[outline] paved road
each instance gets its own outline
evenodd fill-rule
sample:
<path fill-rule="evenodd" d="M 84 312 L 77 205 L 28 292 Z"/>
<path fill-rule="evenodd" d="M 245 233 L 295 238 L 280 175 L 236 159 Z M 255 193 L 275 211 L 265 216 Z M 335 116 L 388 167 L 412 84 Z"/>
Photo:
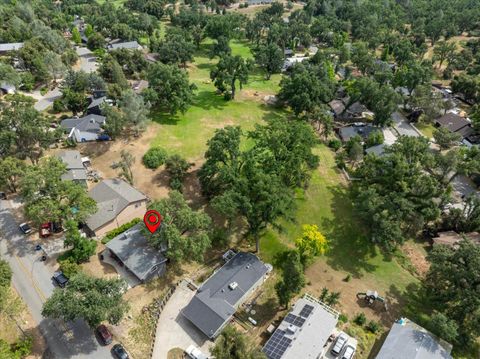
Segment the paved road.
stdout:
<path fill-rule="evenodd" d="M 54 100 L 55 100 L 61 97 L 61 92 L 58 86 L 56 88 L 48 92 L 44 95 L 43 95 L 39 101 L 34 104 L 34 108 L 38 111 L 43 111 L 53 104 Z"/>
<path fill-rule="evenodd" d="M 17 224 L 9 209 L 9 201 L 0 201 L 0 257 L 8 261 L 13 271 L 13 285 L 25 302 L 47 343 L 51 358 L 60 359 L 112 358 L 109 347 L 102 347 L 91 331 L 83 321 L 65 324 L 63 321 L 44 318 L 41 314 L 43 302 L 53 293 L 54 285 L 51 279 L 53 273 L 42 263 L 37 260 L 39 256 L 33 248 L 32 241 L 27 242 L 26 237 L 19 232 Z"/>

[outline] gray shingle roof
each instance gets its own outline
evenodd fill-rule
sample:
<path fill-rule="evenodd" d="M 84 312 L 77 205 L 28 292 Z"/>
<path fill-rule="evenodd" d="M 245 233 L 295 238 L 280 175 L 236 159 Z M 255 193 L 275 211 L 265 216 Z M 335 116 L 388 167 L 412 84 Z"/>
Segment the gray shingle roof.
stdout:
<path fill-rule="evenodd" d="M 0 52 L 14 51 L 17 50 L 21 49 L 24 45 L 23 41 L 18 43 L 4 43 L 0 44 Z"/>
<path fill-rule="evenodd" d="M 89 228 L 94 231 L 100 227 L 114 219 L 118 214 L 130 204 L 148 199 L 147 197 L 129 184 L 121 179 L 105 179 L 89 191 L 89 196 L 96 201 L 97 205 L 98 211 L 87 219 L 86 222 Z"/>
<path fill-rule="evenodd" d="M 67 150 L 59 153 L 58 156 L 67 166 L 67 173 L 61 176 L 62 180 L 87 180 L 87 173 L 81 159 L 81 155 L 79 151 L 71 150 Z"/>
<path fill-rule="evenodd" d="M 142 281 L 147 279 L 149 274 L 155 266 L 158 266 L 166 262 L 167 260 L 158 250 L 149 245 L 148 241 L 142 232 L 143 224 L 139 223 L 111 240 L 106 245 L 137 278 Z"/>
<path fill-rule="evenodd" d="M 103 97 L 95 98 L 97 99 L 92 99 L 92 102 L 88 105 L 87 109 L 90 109 L 99 106 L 105 102 L 106 98 L 104 95 Z"/>
<path fill-rule="evenodd" d="M 125 49 L 140 49 L 141 47 L 138 43 L 137 41 L 131 41 L 127 42 L 123 42 L 111 44 L 108 46 L 110 50 Z"/>
<path fill-rule="evenodd" d="M 397 322 L 393 325 L 376 359 L 394 359 L 398 358 L 421 359 L 451 359 L 451 345 L 447 343 L 440 344 L 439 340 L 424 328 L 407 319 L 404 318 Z"/>
<path fill-rule="evenodd" d="M 347 141 L 351 138 L 358 135 L 359 136 L 363 139 L 366 139 L 370 133 L 374 131 L 379 129 L 369 125 L 361 126 L 357 126 L 351 125 L 353 126 L 348 126 L 340 128 L 339 130 L 339 134 L 342 140 L 342 141 L 346 142 Z"/>
<path fill-rule="evenodd" d="M 182 314 L 210 338 L 214 337 L 218 331 L 232 316 L 244 298 L 252 289 L 259 280 L 265 276 L 268 271 L 268 267 L 253 254 L 239 252 L 208 279 L 198 290 L 195 296 L 187 306 L 182 310 Z M 233 290 L 228 287 L 233 281 L 239 285 Z"/>
<path fill-rule="evenodd" d="M 107 117 L 94 114 L 90 114 L 86 116 L 79 118 L 74 118 L 66 119 L 62 120 L 60 126 L 69 132 L 74 128 L 78 129 L 79 131 L 97 133 L 101 132 L 101 127 L 105 122 Z"/>

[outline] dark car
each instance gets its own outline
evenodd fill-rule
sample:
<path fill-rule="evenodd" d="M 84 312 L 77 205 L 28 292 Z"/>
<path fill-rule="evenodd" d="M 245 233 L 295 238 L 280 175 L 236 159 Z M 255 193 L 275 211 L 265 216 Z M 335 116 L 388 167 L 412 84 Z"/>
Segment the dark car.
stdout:
<path fill-rule="evenodd" d="M 64 272 L 58 271 L 60 272 L 55 272 L 53 276 L 54 281 L 58 284 L 59 287 L 64 288 L 68 282 L 70 280 L 62 273 Z"/>
<path fill-rule="evenodd" d="M 111 139 L 109 135 L 105 134 L 102 134 L 98 136 L 97 140 L 100 141 L 110 141 Z"/>
<path fill-rule="evenodd" d="M 121 344 L 115 344 L 112 348 L 112 352 L 115 357 L 119 359 L 129 359 L 129 357 L 126 351 Z"/>
<path fill-rule="evenodd" d="M 103 325 L 99 325 L 96 330 L 97 334 L 104 345 L 108 345 L 112 343 L 112 335 L 106 326 L 102 324 Z"/>
<path fill-rule="evenodd" d="M 20 230 L 25 234 L 28 234 L 32 232 L 30 231 L 32 231 L 30 226 L 26 223 L 21 223 L 19 226 Z"/>

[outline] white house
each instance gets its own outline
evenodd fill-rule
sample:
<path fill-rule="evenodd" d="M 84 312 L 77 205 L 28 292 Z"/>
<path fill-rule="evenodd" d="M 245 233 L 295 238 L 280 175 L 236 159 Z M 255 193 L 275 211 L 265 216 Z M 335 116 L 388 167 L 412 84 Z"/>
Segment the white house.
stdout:
<path fill-rule="evenodd" d="M 74 118 L 66 119 L 61 122 L 61 127 L 68 133 L 68 137 L 73 139 L 77 142 L 83 142 L 94 141 L 102 139 L 103 131 L 102 127 L 106 121 L 106 117 L 94 114 L 90 114 L 81 118 Z"/>

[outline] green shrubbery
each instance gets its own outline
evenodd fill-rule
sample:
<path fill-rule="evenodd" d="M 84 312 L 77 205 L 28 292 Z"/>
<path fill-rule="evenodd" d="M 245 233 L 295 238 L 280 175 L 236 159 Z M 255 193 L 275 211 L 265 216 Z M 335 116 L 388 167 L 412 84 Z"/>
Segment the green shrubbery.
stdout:
<path fill-rule="evenodd" d="M 164 164 L 167 158 L 167 153 L 163 148 L 157 147 L 152 147 L 145 153 L 142 160 L 144 165 L 148 168 L 151 169 L 156 169 L 160 166 Z"/>
<path fill-rule="evenodd" d="M 104 244 L 108 243 L 110 240 L 127 230 L 134 226 L 136 224 L 140 222 L 142 220 L 139 218 L 134 218 L 133 220 L 127 223 L 126 223 L 119 227 L 107 233 L 103 239 L 100 241 Z"/>

